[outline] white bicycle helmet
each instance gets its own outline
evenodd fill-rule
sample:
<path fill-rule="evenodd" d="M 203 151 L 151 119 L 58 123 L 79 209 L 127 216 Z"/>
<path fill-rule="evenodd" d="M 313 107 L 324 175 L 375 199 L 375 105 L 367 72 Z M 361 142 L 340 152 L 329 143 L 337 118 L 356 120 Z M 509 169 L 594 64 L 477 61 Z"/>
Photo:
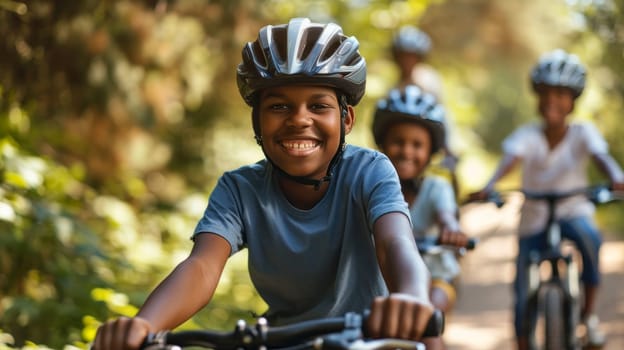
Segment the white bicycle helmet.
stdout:
<path fill-rule="evenodd" d="M 431 136 L 431 154 L 434 154 L 440 150 L 443 145 L 445 136 L 444 122 L 445 114 L 444 108 L 440 105 L 432 94 L 424 92 L 416 85 L 409 85 L 402 89 L 394 89 L 390 91 L 387 97 L 378 101 L 374 116 L 372 129 L 374 138 L 377 145 L 382 145 L 386 133 L 390 126 L 396 123 L 412 122 L 424 126 L 429 132 Z"/>
<path fill-rule="evenodd" d="M 568 53 L 561 49 L 559 49 L 546 53 L 542 56 L 534 67 L 531 73 L 531 80 L 534 91 L 540 85 L 559 86 L 569 88 L 573 91 L 575 97 L 580 96 L 585 86 L 586 74 L 586 70 L 576 55 Z"/>
<path fill-rule="evenodd" d="M 428 54 L 431 48 L 431 39 L 427 33 L 413 26 L 407 25 L 400 28 L 393 40 L 393 50 L 398 51 L 402 51 L 414 53 L 424 56 Z"/>
<path fill-rule="evenodd" d="M 356 105 L 364 95 L 366 78 L 366 62 L 359 52 L 359 41 L 354 37 L 348 37 L 344 35 L 341 27 L 334 23 L 323 24 L 313 23 L 308 18 L 293 18 L 287 24 L 266 26 L 261 29 L 256 41 L 247 43 L 242 52 L 242 60 L 237 70 L 237 82 L 241 95 L 248 105 L 254 105 L 254 97 L 259 90 L 269 87 L 287 84 L 311 84 L 331 86 L 344 93 L 350 105 Z"/>

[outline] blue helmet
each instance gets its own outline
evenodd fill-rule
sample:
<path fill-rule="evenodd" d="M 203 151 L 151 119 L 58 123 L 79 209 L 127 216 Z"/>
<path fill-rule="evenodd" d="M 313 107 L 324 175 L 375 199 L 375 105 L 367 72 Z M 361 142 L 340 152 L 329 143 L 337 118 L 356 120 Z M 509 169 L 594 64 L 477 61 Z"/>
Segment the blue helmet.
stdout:
<path fill-rule="evenodd" d="M 573 91 L 575 97 L 580 96 L 585 86 L 586 76 L 586 70 L 576 55 L 568 53 L 561 49 L 558 49 L 547 53 L 542 56 L 534 67 L 531 73 L 531 80 L 534 91 L 540 85 L 559 86 L 569 88 Z"/>
<path fill-rule="evenodd" d="M 392 124 L 399 123 L 404 123 L 409 122 L 421 125 L 427 129 L 431 136 L 431 155 L 440 150 L 444 144 L 445 132 L 444 124 L 445 114 L 444 108 L 440 105 L 432 94 L 424 92 L 417 85 L 409 85 L 402 89 L 394 89 L 390 91 L 387 97 L 379 100 L 377 104 L 374 116 L 372 131 L 376 144 L 382 145 L 387 131 Z"/>

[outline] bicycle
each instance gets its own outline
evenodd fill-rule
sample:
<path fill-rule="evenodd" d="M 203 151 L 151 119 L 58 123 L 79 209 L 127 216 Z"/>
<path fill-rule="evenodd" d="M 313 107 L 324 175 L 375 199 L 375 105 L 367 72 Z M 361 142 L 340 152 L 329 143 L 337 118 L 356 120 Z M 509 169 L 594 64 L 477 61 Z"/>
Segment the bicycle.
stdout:
<path fill-rule="evenodd" d="M 474 250 L 479 240 L 476 238 L 469 238 L 465 246 L 460 247 L 440 244 L 437 237 L 427 237 L 416 240 L 417 247 L 421 255 L 430 268 L 430 272 L 439 278 L 446 279 L 456 288 L 459 282 L 460 266 L 458 259 L 462 257 L 469 251 Z"/>
<path fill-rule="evenodd" d="M 541 234 L 546 235 L 547 249 L 539 251 L 532 251 L 529 256 L 528 275 L 527 311 L 525 315 L 529 329 L 529 348 L 534 349 L 557 350 L 578 350 L 583 346 L 582 338 L 577 335 L 577 329 L 580 324 L 580 304 L 582 293 L 579 277 L 579 268 L 573 252 L 564 251 L 560 225 L 555 216 L 555 209 L 558 202 L 562 200 L 573 196 L 584 195 L 595 204 L 603 204 L 617 200 L 624 199 L 624 194 L 609 190 L 608 186 L 598 185 L 578 189 L 566 192 L 535 192 L 520 190 L 525 199 L 546 201 L 547 207 L 547 216 L 546 229 Z M 492 192 L 486 200 L 495 203 L 498 208 L 505 204 L 500 192 Z M 551 272 L 545 278 L 542 274 L 543 269 Z"/>
<path fill-rule="evenodd" d="M 243 319 L 238 321 L 233 332 L 211 330 L 181 331 L 174 332 L 166 331 L 148 335 L 140 349 L 146 350 L 176 350 L 192 346 L 217 350 L 249 350 L 253 349 L 272 350 L 302 350 L 306 349 L 323 350 L 388 350 L 393 349 L 416 350 L 425 350 L 424 344 L 414 341 L 395 339 L 366 339 L 363 334 L 363 326 L 366 317 L 366 313 L 348 313 L 341 317 L 330 317 L 304 321 L 284 326 L 270 327 L 264 318 L 257 318 L 255 325 L 248 325 Z M 436 310 L 427 324 L 424 336 L 438 336 L 442 334 L 444 327 L 444 317 L 442 312 Z"/>

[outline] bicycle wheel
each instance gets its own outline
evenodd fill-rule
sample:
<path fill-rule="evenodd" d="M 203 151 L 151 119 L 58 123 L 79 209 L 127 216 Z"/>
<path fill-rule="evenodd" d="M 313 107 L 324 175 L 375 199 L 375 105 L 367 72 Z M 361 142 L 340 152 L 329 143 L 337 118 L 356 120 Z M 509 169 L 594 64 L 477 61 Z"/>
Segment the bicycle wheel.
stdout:
<path fill-rule="evenodd" d="M 560 288 L 551 285 L 545 287 L 543 294 L 543 310 L 542 308 L 544 319 L 544 350 L 559 350 L 566 349 L 566 336 L 564 314 L 564 296 Z"/>

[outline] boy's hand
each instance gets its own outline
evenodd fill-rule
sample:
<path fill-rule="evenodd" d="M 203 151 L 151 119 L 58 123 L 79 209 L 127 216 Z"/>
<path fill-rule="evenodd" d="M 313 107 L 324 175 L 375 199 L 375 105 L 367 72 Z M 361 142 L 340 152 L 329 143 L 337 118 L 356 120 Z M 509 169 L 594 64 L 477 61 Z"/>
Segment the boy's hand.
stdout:
<path fill-rule="evenodd" d="M 106 322 L 98 328 L 95 339 L 93 343 L 92 350 L 105 350 L 110 349 L 121 350 L 131 350 L 138 349 L 150 331 L 151 325 L 147 320 L 137 317 L 132 318 L 122 317 L 118 319 Z"/>
<path fill-rule="evenodd" d="M 366 321 L 366 332 L 368 336 L 375 338 L 396 338 L 414 340 L 420 340 L 429 320 L 434 312 L 434 308 L 429 300 L 424 300 L 408 294 L 398 293 L 393 293 L 386 297 L 376 297 L 372 305 L 370 314 Z"/>
<path fill-rule="evenodd" d="M 463 232 L 444 229 L 439 236 L 438 240 L 438 244 L 442 245 L 446 245 L 458 247 L 466 247 L 470 238 L 465 234 Z"/>
<path fill-rule="evenodd" d="M 624 182 L 613 182 L 611 186 L 613 191 L 624 191 Z"/>
<path fill-rule="evenodd" d="M 471 201 L 482 201 L 487 199 L 491 191 L 487 189 L 482 189 L 482 190 L 468 194 L 468 200 Z"/>

